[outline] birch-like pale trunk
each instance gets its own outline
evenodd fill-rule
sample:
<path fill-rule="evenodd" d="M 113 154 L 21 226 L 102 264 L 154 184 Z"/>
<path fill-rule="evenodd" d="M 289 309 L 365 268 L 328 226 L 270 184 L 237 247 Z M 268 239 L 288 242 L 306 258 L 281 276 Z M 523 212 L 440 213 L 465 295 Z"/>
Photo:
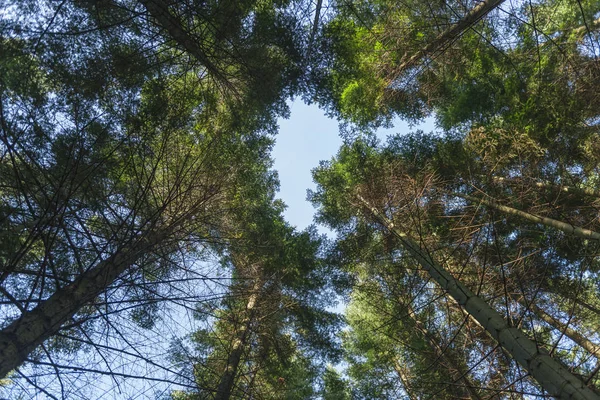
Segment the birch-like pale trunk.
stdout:
<path fill-rule="evenodd" d="M 372 206 L 361 196 L 357 194 L 357 198 L 370 212 L 377 221 L 398 238 L 403 247 L 421 266 L 429 275 L 435 281 L 478 323 L 537 381 L 543 390 L 560 399 L 581 400 L 600 400 L 600 396 L 596 394 L 559 362 L 555 360 L 544 350 L 540 348 L 519 329 L 510 326 L 500 314 L 482 299 L 475 294 L 461 282 L 453 277 L 443 266 L 438 263 L 413 240 L 405 233 L 397 229 L 394 224 Z"/>
<path fill-rule="evenodd" d="M 449 45 L 473 25 L 498 6 L 505 0 L 484 0 L 476 6 L 466 15 L 462 19 L 445 31 L 440 34 L 431 42 L 408 59 L 401 64 L 396 71 L 396 77 L 408 68 L 412 67 L 423 58 L 431 55 Z"/>
<path fill-rule="evenodd" d="M 158 230 L 141 236 L 128 246 L 122 248 L 93 268 L 83 273 L 74 281 L 68 285 L 58 290 L 32 310 L 26 311 L 16 320 L 0 331 L 0 378 L 4 378 L 8 373 L 18 367 L 26 361 L 29 354 L 47 339 L 58 332 L 61 326 L 71 318 L 86 304 L 92 301 L 142 256 L 147 253 L 164 240 L 167 234 L 167 230 Z"/>
<path fill-rule="evenodd" d="M 529 213 L 510 207 L 501 204 L 491 199 L 485 199 L 459 193 L 454 193 L 456 196 L 475 203 L 480 203 L 500 211 L 508 215 L 518 216 L 534 223 L 538 223 L 553 228 L 560 230 L 568 234 L 587 239 L 600 240 L 600 233 L 584 228 L 550 218 L 538 216 L 534 214 Z"/>
<path fill-rule="evenodd" d="M 250 334 L 251 326 L 254 321 L 256 312 L 255 308 L 258 302 L 260 293 L 262 289 L 263 283 L 262 279 L 256 279 L 247 301 L 244 318 L 239 329 L 236 333 L 231 350 L 227 359 L 227 363 L 224 371 L 221 376 L 214 400 L 227 400 L 230 398 L 238 372 L 242 356 L 247 347 Z"/>

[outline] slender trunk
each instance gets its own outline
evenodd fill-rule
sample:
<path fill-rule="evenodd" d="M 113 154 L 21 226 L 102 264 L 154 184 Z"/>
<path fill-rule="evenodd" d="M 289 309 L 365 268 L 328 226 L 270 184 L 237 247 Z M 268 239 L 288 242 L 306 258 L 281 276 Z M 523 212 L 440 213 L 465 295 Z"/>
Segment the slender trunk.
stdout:
<path fill-rule="evenodd" d="M 548 182 L 539 182 L 533 181 L 532 184 L 540 188 L 547 188 L 555 191 L 562 192 L 569 194 L 574 194 L 581 197 L 587 196 L 592 197 L 600 198 L 600 191 L 589 188 L 582 188 L 574 186 L 559 185 Z M 493 177 L 493 180 L 497 183 L 502 184 L 508 179 L 503 177 Z"/>
<path fill-rule="evenodd" d="M 393 367 L 404 388 L 404 389 L 410 400 L 418 400 L 416 396 L 414 395 L 414 391 L 410 383 L 411 378 L 406 372 L 406 368 L 401 365 L 398 359 L 394 359 L 393 363 L 394 363 Z"/>
<path fill-rule="evenodd" d="M 310 35 L 307 48 L 306 57 L 309 61 L 311 59 L 314 40 L 318 31 L 318 27 L 320 19 L 320 15 L 322 7 L 323 0 L 318 0 L 315 9 L 315 14 L 313 24 Z"/>
<path fill-rule="evenodd" d="M 582 39 L 586 34 L 591 33 L 597 31 L 600 27 L 600 18 L 597 18 L 586 25 L 580 26 L 576 28 L 571 31 L 571 34 L 576 36 L 578 39 Z"/>
<path fill-rule="evenodd" d="M 431 42 L 408 59 L 402 63 L 396 71 L 397 77 L 408 68 L 413 66 L 420 60 L 425 57 L 429 56 L 447 46 L 464 33 L 469 28 L 495 8 L 502 4 L 504 0 L 485 0 L 476 6 L 466 15 L 462 19 L 445 31 L 440 34 Z"/>
<path fill-rule="evenodd" d="M 58 290 L 34 309 L 23 312 L 19 318 L 0 331 L 0 378 L 4 377 L 12 370 L 20 366 L 34 349 L 59 330 L 62 325 L 76 314 L 82 306 L 90 302 L 116 280 L 119 275 L 136 262 L 139 258 L 164 240 L 167 234 L 165 230 L 158 230 L 139 237 L 130 245 L 123 248 L 93 268 L 85 272 L 70 284 Z"/>
<path fill-rule="evenodd" d="M 581 334 L 559 320 L 545 312 L 543 309 L 534 304 L 530 303 L 528 307 L 537 317 L 547 323 L 555 329 L 561 332 L 574 342 L 589 352 L 598 359 L 600 359 L 600 346 L 594 343 Z M 512 296 L 514 300 L 522 304 L 523 304 L 522 299 L 519 299 L 519 296 L 513 294 Z"/>
<path fill-rule="evenodd" d="M 168 7 L 168 4 L 161 0 L 139 0 L 144 6 L 152 17 L 157 20 L 158 24 L 164 28 L 174 40 L 194 57 L 205 67 L 212 77 L 229 89 L 234 89 L 231 83 L 220 69 L 210 59 L 208 54 L 198 45 L 197 40 L 194 38 L 184 29 L 180 20 L 171 14 Z"/>
<path fill-rule="evenodd" d="M 443 349 L 440 345 L 441 341 L 432 335 L 422 322 L 414 317 L 415 313 L 413 309 L 409 305 L 408 309 L 409 317 L 413 325 L 425 339 L 429 345 L 433 350 L 436 357 L 443 361 L 448 368 L 451 377 L 457 384 L 460 380 L 463 384 L 459 389 L 465 389 L 461 394 L 461 398 L 477 399 L 481 399 L 480 395 L 475 389 L 475 387 L 467 375 L 461 371 L 462 369 L 458 364 L 455 357 L 451 354 L 453 350 L 449 348 Z"/>
<path fill-rule="evenodd" d="M 263 283 L 262 279 L 256 279 L 246 305 L 245 314 L 244 318 L 241 323 L 241 327 L 236 333 L 231 350 L 228 357 L 226 366 L 219 383 L 214 400 L 226 400 L 230 398 L 233 388 L 235 379 L 237 376 L 240 363 L 244 351 L 247 347 L 251 326 L 254 321 L 256 306 Z"/>
<path fill-rule="evenodd" d="M 580 380 L 568 371 L 562 364 L 555 360 L 545 351 L 541 349 L 520 330 L 509 325 L 500 314 L 453 276 L 430 256 L 421 249 L 418 244 L 405 233 L 396 229 L 393 223 L 383 216 L 378 210 L 373 207 L 361 196 L 357 194 L 358 200 L 373 214 L 374 218 L 399 239 L 400 243 L 414 258 L 430 276 L 435 281 L 485 329 L 517 362 L 523 366 L 540 385 L 544 389 L 551 395 L 561 399 L 579 399 L 596 400 L 600 399 L 597 395 Z"/>
<path fill-rule="evenodd" d="M 600 308 L 597 307 L 582 300 L 577 296 L 576 295 L 560 293 L 559 291 L 553 291 L 553 293 L 564 296 L 566 298 L 574 302 L 579 306 L 588 310 L 589 311 L 594 313 L 600 316 Z"/>
<path fill-rule="evenodd" d="M 587 229 L 547 217 L 543 217 L 528 213 L 517 209 L 502 205 L 494 200 L 490 199 L 484 199 L 463 194 L 457 193 L 453 193 L 458 197 L 474 202 L 478 202 L 503 212 L 507 214 L 521 217 L 535 223 L 539 223 L 549 227 L 558 229 L 568 234 L 587 239 L 600 240 L 600 233 Z"/>

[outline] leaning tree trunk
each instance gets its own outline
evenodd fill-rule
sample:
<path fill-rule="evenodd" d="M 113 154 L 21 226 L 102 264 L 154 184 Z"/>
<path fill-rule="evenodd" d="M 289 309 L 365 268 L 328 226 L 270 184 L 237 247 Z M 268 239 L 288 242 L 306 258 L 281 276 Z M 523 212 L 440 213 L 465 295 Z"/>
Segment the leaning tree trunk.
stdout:
<path fill-rule="evenodd" d="M 227 363 L 217 388 L 214 400 L 228 400 L 231 396 L 235 380 L 238 374 L 239 367 L 243 353 L 247 348 L 252 324 L 255 320 L 256 312 L 256 307 L 263 284 L 262 279 L 257 279 L 248 298 L 244 318 L 241 323 L 241 327 L 236 333 L 231 350 L 227 359 Z"/>
<path fill-rule="evenodd" d="M 468 376 L 468 372 L 460 364 L 454 350 L 450 347 L 444 348 L 441 347 L 442 340 L 431 332 L 419 318 L 410 303 L 405 305 L 407 313 L 405 315 L 406 321 L 409 325 L 410 329 L 417 332 L 432 350 L 434 357 L 442 361 L 447 368 L 454 385 L 458 390 L 456 398 L 481 399 L 476 387 Z M 410 383 L 410 379 L 404 371 L 406 367 L 402 367 L 395 358 L 394 363 L 394 368 L 403 385 L 405 386 L 410 398 L 416 392 Z M 392 282 L 386 281 L 386 285 L 390 286 Z M 462 385 L 458 384 L 462 381 Z M 404 303 L 401 300 L 400 304 Z"/>
<path fill-rule="evenodd" d="M 600 198 L 600 191 L 595 189 L 587 188 L 583 188 L 575 186 L 558 185 L 548 182 L 541 182 L 532 180 L 531 184 L 532 184 L 539 188 L 552 190 L 556 192 L 561 192 L 575 195 L 581 197 L 586 197 L 584 196 Z M 492 179 L 497 183 L 501 185 L 508 180 L 513 180 L 502 177 L 494 176 Z"/>
<path fill-rule="evenodd" d="M 449 45 L 473 25 L 481 19 L 495 8 L 502 4 L 504 0 L 485 0 L 472 9 L 471 11 L 455 24 L 439 35 L 431 42 L 412 56 L 398 67 L 396 71 L 396 77 L 408 68 L 412 67 L 423 58 L 431 55 Z"/>
<path fill-rule="evenodd" d="M 457 193 L 453 193 L 458 197 L 474 202 L 478 202 L 498 210 L 507 214 L 521 217 L 535 223 L 539 223 L 552 228 L 558 229 L 568 234 L 587 239 L 600 240 L 600 233 L 587 229 L 547 217 L 543 217 L 528 213 L 511 207 L 505 206 L 491 199 L 484 199 L 463 194 Z"/>
<path fill-rule="evenodd" d="M 401 364 L 398 359 L 393 359 L 393 367 L 404 388 L 404 390 L 410 400 L 418 400 L 417 396 L 414 394 L 414 390 L 411 384 L 411 377 L 407 373 L 407 368 Z"/>
<path fill-rule="evenodd" d="M 451 377 L 457 384 L 460 380 L 464 384 L 460 387 L 462 393 L 460 398 L 481 399 L 481 398 L 473 383 L 469 378 L 466 372 L 463 372 L 457 361 L 455 356 L 452 354 L 453 350 L 449 348 L 443 349 L 440 345 L 441 341 L 439 337 L 433 336 L 420 320 L 415 317 L 415 312 L 409 304 L 408 309 L 408 315 L 409 321 L 416 329 L 426 341 L 433 350 L 436 357 L 444 362 L 448 368 Z"/>
<path fill-rule="evenodd" d="M 545 289 L 557 295 L 562 296 L 571 301 L 577 304 L 579 307 L 587 309 L 587 310 L 600 316 L 600 308 L 588 303 L 581 299 L 575 294 L 567 292 L 562 294 L 560 290 Z"/>
<path fill-rule="evenodd" d="M 550 325 L 553 328 L 562 333 L 574 342 L 586 350 L 597 359 L 600 359 L 600 346 L 586 338 L 586 337 L 558 319 L 550 315 L 543 309 L 532 303 L 525 305 L 523 300 L 516 295 L 511 295 L 514 300 L 529 308 L 536 316 L 536 317 Z"/>
<path fill-rule="evenodd" d="M 361 196 L 357 194 L 357 198 L 386 229 L 397 237 L 402 245 L 415 259 L 430 276 L 434 280 L 488 332 L 520 365 L 524 367 L 543 389 L 551 395 L 561 399 L 582 400 L 599 400 L 600 396 L 596 394 L 559 362 L 555 360 L 545 351 L 541 349 L 518 328 L 511 327 L 499 313 L 454 277 L 428 254 L 421 249 L 419 245 L 405 233 L 396 229 L 394 224 L 373 207 Z"/>
<path fill-rule="evenodd" d="M 10 371 L 18 367 L 26 361 L 29 354 L 47 339 L 58 332 L 61 326 L 72 317 L 86 304 L 92 301 L 121 275 L 128 268 L 135 263 L 138 259 L 163 241 L 170 230 L 164 229 L 150 232 L 135 239 L 132 244 L 124 247 L 96 266 L 80 275 L 77 279 L 68 285 L 59 289 L 35 308 L 31 310 L 23 312 L 19 318 L 0 331 L 0 378 L 4 378 Z"/>

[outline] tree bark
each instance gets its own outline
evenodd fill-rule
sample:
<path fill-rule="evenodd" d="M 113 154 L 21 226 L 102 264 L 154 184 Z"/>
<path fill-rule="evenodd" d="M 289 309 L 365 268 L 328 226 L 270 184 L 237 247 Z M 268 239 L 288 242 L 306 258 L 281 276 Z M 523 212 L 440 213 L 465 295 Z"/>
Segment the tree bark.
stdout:
<path fill-rule="evenodd" d="M 242 321 L 240 329 L 236 333 L 231 351 L 228 357 L 226 366 L 216 391 L 215 400 L 228 400 L 231 396 L 235 380 L 237 376 L 240 363 L 243 353 L 247 346 L 251 326 L 254 321 L 256 305 L 259 299 L 259 295 L 263 285 L 262 279 L 256 279 L 246 305 L 245 316 Z"/>
<path fill-rule="evenodd" d="M 453 193 L 458 197 L 474 202 L 478 202 L 503 212 L 507 214 L 521 217 L 535 223 L 539 223 L 549 227 L 558 229 L 568 234 L 587 239 L 600 240 L 600 233 L 567 223 L 546 217 L 542 217 L 532 214 L 510 207 L 502 205 L 494 200 L 490 199 L 484 199 L 463 194 L 457 193 Z"/>
<path fill-rule="evenodd" d="M 418 61 L 427 56 L 438 51 L 449 44 L 464 33 L 470 27 L 484 17 L 495 8 L 502 4 L 504 0 L 485 0 L 476 6 L 466 15 L 462 19 L 445 31 L 439 35 L 431 42 L 399 66 L 396 72 L 397 77 L 408 68 L 414 66 Z"/>
<path fill-rule="evenodd" d="M 320 16 L 322 5 L 323 0 L 318 0 L 315 9 L 315 14 L 313 24 L 310 35 L 307 48 L 306 57 L 309 61 L 312 56 L 312 51 L 314 43 L 314 40 L 318 31 L 318 27 L 320 19 Z"/>
<path fill-rule="evenodd" d="M 76 314 L 81 307 L 90 302 L 116 280 L 119 275 L 136 262 L 139 258 L 165 239 L 167 230 L 158 230 L 138 237 L 132 244 L 124 247 L 93 268 L 85 272 L 70 284 L 58 290 L 35 308 L 25 312 L 16 320 L 0 331 L 0 378 L 4 378 L 8 373 L 25 362 L 29 354 L 51 336 L 57 333 L 61 326 Z"/>
<path fill-rule="evenodd" d="M 398 238 L 402 245 L 414 258 L 430 276 L 434 280 L 488 332 L 517 362 L 527 370 L 543 389 L 553 396 L 561 399 L 582 400 L 599 400 L 600 396 L 596 394 L 559 362 L 555 360 L 545 351 L 541 349 L 520 330 L 510 326 L 499 313 L 455 278 L 429 255 L 422 250 L 419 245 L 405 233 L 396 229 L 394 224 L 373 207 L 361 196 L 357 194 L 357 199 L 367 208 L 377 221 Z"/>

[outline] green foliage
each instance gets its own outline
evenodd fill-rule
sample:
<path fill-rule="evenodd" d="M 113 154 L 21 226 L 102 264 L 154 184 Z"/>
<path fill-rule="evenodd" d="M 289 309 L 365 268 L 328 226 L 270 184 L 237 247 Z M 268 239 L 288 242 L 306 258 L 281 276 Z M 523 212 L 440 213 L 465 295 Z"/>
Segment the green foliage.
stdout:
<path fill-rule="evenodd" d="M 330 366 L 327 366 L 324 373 L 323 380 L 323 391 L 322 398 L 325 400 L 347 400 L 351 399 L 351 395 L 346 382 L 334 368 Z"/>
<path fill-rule="evenodd" d="M 53 2 L 46 0 L 8 1 L 0 22 L 0 309 L 8 325 L 67 288 L 75 288 L 96 268 L 129 260 L 115 279 L 99 281 L 96 298 L 74 307 L 56 327 L 40 320 L 43 348 L 16 353 L 39 364 L 0 382 L 0 388 L 36 386 L 44 395 L 76 396 L 85 383 L 63 373 L 80 354 L 94 354 L 106 372 L 139 359 L 156 368 L 158 364 L 121 331 L 125 327 L 143 336 L 164 326 L 171 301 L 197 317 L 197 330 L 184 338 L 174 338 L 169 361 L 197 386 L 171 392 L 173 399 L 212 398 L 231 370 L 232 385 L 225 397 L 291 399 L 459 398 L 542 393 L 428 277 L 372 215 L 375 208 L 487 302 L 589 382 L 598 385 L 597 360 L 560 324 L 568 324 L 591 341 L 600 342 L 597 245 L 523 216 L 537 215 L 599 232 L 597 187 L 600 180 L 598 29 L 599 0 L 526 2 L 502 6 L 442 44 L 443 33 L 462 19 L 477 2 L 397 2 L 388 0 L 335 2 L 323 5 L 314 27 L 311 2 L 282 0 Z M 323 162 L 312 172 L 318 188 L 308 196 L 317 209 L 317 221 L 338 231 L 338 240 L 329 244 L 313 227 L 298 233 L 283 218 L 284 203 L 276 199 L 279 184 L 271 156 L 278 118 L 289 115 L 286 101 L 296 95 L 318 104 L 359 139 L 346 141 L 334 159 Z M 397 135 L 381 146 L 370 133 L 399 117 L 412 122 L 434 114 L 440 132 Z M 156 243 L 133 256 L 131 243 L 156 235 Z M 523 213 L 519 216 L 473 200 L 489 198 Z M 348 302 L 345 318 L 330 311 L 340 295 Z M 528 305 L 535 304 L 557 319 L 551 324 Z M 190 275 L 200 283 L 198 300 L 190 293 Z M 347 368 L 341 373 L 326 364 L 342 360 Z"/>

